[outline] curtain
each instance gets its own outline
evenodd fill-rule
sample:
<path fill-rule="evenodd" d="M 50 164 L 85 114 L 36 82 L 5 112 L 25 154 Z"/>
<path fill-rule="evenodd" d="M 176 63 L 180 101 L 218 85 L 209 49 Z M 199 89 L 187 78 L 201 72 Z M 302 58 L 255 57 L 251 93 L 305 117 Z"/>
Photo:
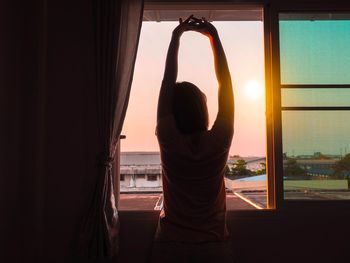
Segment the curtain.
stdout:
<path fill-rule="evenodd" d="M 112 166 L 116 156 L 120 151 L 116 152 L 129 98 L 142 20 L 143 8 L 143 0 L 94 0 L 94 6 L 93 13 L 94 17 L 95 63 L 98 128 L 99 151 L 97 155 L 97 160 L 98 169 L 96 185 L 91 205 L 87 214 L 83 221 L 80 233 L 79 252 L 80 259 L 84 259 L 88 262 L 107 262 L 115 257 L 118 250 L 119 221 L 115 201 Z"/>

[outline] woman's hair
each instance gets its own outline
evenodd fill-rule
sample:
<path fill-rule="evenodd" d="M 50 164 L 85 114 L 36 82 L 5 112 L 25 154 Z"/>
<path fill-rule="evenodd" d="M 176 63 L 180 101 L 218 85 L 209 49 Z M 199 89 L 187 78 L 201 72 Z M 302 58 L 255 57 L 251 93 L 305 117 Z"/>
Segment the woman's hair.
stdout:
<path fill-rule="evenodd" d="M 201 131 L 206 131 L 208 128 L 209 120 L 206 97 L 204 93 L 196 86 L 189 82 L 177 82 L 174 87 L 173 108 L 173 112 L 177 127 L 180 132 L 184 134 L 190 134 L 195 133 Z"/>

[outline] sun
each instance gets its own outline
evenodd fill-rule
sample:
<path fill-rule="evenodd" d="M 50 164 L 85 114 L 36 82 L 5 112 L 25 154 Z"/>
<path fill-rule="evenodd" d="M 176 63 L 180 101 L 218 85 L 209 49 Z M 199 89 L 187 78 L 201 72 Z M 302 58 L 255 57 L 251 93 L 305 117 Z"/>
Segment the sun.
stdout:
<path fill-rule="evenodd" d="M 264 90 L 263 89 L 263 85 L 259 82 L 255 80 L 252 80 L 248 82 L 245 87 L 245 92 L 246 96 L 250 99 L 255 100 L 259 98 L 263 95 Z"/>

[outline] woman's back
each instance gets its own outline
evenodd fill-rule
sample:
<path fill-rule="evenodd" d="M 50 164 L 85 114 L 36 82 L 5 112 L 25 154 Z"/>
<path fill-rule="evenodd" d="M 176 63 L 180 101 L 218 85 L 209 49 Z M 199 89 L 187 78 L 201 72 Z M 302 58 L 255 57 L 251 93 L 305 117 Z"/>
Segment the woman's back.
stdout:
<path fill-rule="evenodd" d="M 226 239 L 228 235 L 226 228 L 225 215 L 226 209 L 225 198 L 224 173 L 227 160 L 233 132 L 231 121 L 220 118 L 219 117 L 210 131 L 203 131 L 198 134 L 197 141 L 191 136 L 181 134 L 176 127 L 174 119 L 170 114 L 168 117 L 159 120 L 157 128 L 157 133 L 161 154 L 164 201 L 164 210 L 161 215 L 158 235 L 157 239 L 162 240 L 192 242 L 215 241 L 221 241 Z"/>

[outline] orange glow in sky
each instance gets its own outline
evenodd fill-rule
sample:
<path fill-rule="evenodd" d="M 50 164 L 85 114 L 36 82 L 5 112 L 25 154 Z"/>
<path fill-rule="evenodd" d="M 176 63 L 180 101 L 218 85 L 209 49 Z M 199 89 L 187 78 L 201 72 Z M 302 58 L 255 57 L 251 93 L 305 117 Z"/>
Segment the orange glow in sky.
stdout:
<path fill-rule="evenodd" d="M 235 102 L 235 131 L 230 151 L 231 155 L 238 154 L 242 156 L 265 156 L 266 146 L 265 119 L 264 65 L 263 32 L 263 22 L 214 22 L 224 47 L 229 65 L 233 83 Z M 156 119 L 156 114 L 158 95 L 163 75 L 166 54 L 172 31 L 178 22 L 144 22 L 142 27 L 129 104 L 122 134 L 126 135 L 126 139 L 122 140 L 121 147 L 122 151 L 159 151 L 157 140 L 155 135 Z M 212 52 L 209 41 L 205 36 L 195 32 L 185 32 L 181 39 L 179 54 L 179 64 L 178 81 L 189 81 L 194 83 L 206 94 L 210 118 L 210 128 L 215 120 L 217 112 L 217 83 L 214 69 Z"/>

